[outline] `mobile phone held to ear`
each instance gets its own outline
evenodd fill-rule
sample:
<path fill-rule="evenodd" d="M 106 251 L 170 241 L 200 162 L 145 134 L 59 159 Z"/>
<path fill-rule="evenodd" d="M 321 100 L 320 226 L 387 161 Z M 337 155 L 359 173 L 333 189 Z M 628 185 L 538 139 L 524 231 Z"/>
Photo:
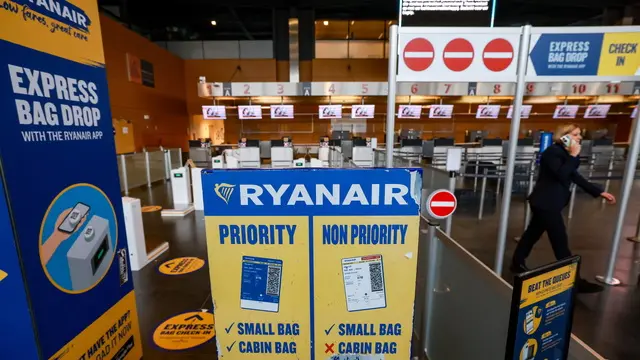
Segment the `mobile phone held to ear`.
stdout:
<path fill-rule="evenodd" d="M 572 144 L 572 140 L 570 136 L 569 135 L 565 135 L 560 138 L 560 139 L 562 143 L 565 147 L 565 148 L 569 149 L 570 148 Z"/>

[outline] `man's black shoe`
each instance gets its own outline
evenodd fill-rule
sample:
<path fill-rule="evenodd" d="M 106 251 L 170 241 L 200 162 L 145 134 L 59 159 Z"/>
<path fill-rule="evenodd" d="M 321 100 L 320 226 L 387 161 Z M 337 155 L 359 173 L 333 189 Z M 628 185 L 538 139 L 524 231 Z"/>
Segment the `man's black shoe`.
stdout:
<path fill-rule="evenodd" d="M 596 293 L 604 291 L 604 287 L 598 284 L 590 282 L 586 280 L 582 279 L 578 279 L 576 285 L 578 293 L 585 293 L 583 294 L 592 293 Z"/>
<path fill-rule="evenodd" d="M 510 267 L 511 272 L 516 273 L 516 274 L 525 272 L 530 270 L 524 264 L 520 264 L 512 263 Z"/>

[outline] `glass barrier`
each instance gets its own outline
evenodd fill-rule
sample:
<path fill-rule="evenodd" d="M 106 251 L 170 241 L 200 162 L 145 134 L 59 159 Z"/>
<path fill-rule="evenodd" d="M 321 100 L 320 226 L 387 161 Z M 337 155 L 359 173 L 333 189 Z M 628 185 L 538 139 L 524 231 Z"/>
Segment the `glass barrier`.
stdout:
<path fill-rule="evenodd" d="M 146 162 L 144 153 L 135 153 L 131 154 L 125 155 L 126 172 L 126 178 L 129 189 L 142 186 L 147 184 Z"/>
<path fill-rule="evenodd" d="M 181 167 L 183 163 L 182 162 L 182 149 L 178 148 L 174 148 L 170 149 L 167 149 L 169 155 L 170 163 L 171 166 L 170 169 L 176 169 Z"/>
<path fill-rule="evenodd" d="M 430 360 L 444 360 L 477 358 L 488 359 L 504 359 L 511 304 L 512 289 L 510 285 L 441 230 L 423 218 L 421 222 L 421 233 L 416 290 L 415 333 Z M 576 337 L 572 336 L 568 358 L 574 360 L 605 360 Z"/>
<path fill-rule="evenodd" d="M 152 152 L 148 153 L 149 161 L 149 168 L 150 182 L 154 182 L 162 180 L 165 178 L 165 166 L 166 168 L 164 152 L 160 151 Z"/>
<path fill-rule="evenodd" d="M 148 151 L 139 153 L 123 154 L 117 156 L 119 178 L 121 191 L 128 195 L 130 189 L 148 185 L 154 182 L 166 179 L 172 168 L 177 168 L 182 156 L 178 156 L 179 149 Z M 174 156 L 170 159 L 176 158 L 172 162 L 173 167 L 169 166 L 170 162 L 168 154 L 172 151 Z"/>

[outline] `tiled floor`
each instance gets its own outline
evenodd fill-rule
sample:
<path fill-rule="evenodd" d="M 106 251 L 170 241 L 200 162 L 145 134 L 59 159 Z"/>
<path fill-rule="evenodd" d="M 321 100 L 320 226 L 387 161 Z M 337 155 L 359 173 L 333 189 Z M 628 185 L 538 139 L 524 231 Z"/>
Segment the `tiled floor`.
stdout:
<path fill-rule="evenodd" d="M 134 275 L 138 307 L 143 335 L 145 359 L 215 359 L 216 349 L 214 341 L 194 349 L 181 352 L 167 352 L 153 345 L 152 336 L 154 329 L 165 319 L 179 313 L 203 309 L 212 309 L 207 267 L 187 275 L 171 277 L 160 274 L 157 269 L 159 264 L 169 259 L 184 256 L 195 256 L 206 260 L 206 249 L 203 213 L 197 211 L 183 218 L 162 218 L 159 212 L 143 214 L 147 243 L 155 244 L 168 241 L 171 248 L 155 262 Z M 616 269 L 616 277 L 623 281 L 623 286 L 607 288 L 602 294 L 578 296 L 573 332 L 606 358 L 612 360 L 640 359 L 640 292 L 638 288 L 640 268 L 640 246 L 623 240 Z M 578 195 L 573 218 L 568 225 L 572 249 L 583 257 L 583 276 L 590 278 L 604 271 L 608 257 L 616 213 L 616 207 L 604 206 L 584 195 Z M 452 237 L 482 261 L 493 267 L 499 215 L 496 211 L 490 215 L 490 209 L 486 212 L 482 221 L 477 221 L 475 209 L 460 209 L 453 221 Z M 505 268 L 509 265 L 510 256 L 516 243 L 510 239 L 520 235 L 523 227 L 524 205 L 522 199 L 516 196 L 511 207 Z M 159 205 L 171 208 L 171 201 L 167 185 L 161 184 L 152 188 L 132 191 L 131 196 L 140 198 L 144 205 Z M 546 237 L 536 247 L 530 259 L 530 266 L 540 265 L 554 260 Z M 633 235 L 640 210 L 640 201 L 630 201 L 624 232 L 624 236 Z M 509 272 L 505 269 L 505 278 L 509 279 Z M 636 200 L 640 195 L 635 191 Z M 617 191 L 614 183 L 613 192 Z"/>

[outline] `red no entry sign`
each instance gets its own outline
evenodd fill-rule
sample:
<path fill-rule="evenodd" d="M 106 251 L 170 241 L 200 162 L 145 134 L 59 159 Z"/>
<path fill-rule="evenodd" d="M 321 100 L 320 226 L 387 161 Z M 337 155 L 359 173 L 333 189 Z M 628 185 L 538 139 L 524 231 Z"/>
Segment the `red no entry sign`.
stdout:
<path fill-rule="evenodd" d="M 404 49 L 403 58 L 405 63 L 408 68 L 414 71 L 424 71 L 433 63 L 434 55 L 434 47 L 429 40 L 422 38 L 415 38 L 408 42 Z"/>
<path fill-rule="evenodd" d="M 429 214 L 434 218 L 439 219 L 443 219 L 451 216 L 454 212 L 457 206 L 457 200 L 454 194 L 447 190 L 437 190 L 428 197 L 427 202 L 427 210 Z"/>
<path fill-rule="evenodd" d="M 483 53 L 483 61 L 488 70 L 496 72 L 502 71 L 508 68 L 512 63 L 514 56 L 514 49 L 510 42 L 504 39 L 500 38 L 490 41 L 485 47 Z"/>
<path fill-rule="evenodd" d="M 468 40 L 461 38 L 456 38 L 448 43 L 444 48 L 443 59 L 446 66 L 451 70 L 457 72 L 463 71 L 470 66 L 474 58 L 474 50 L 472 45 Z"/>

